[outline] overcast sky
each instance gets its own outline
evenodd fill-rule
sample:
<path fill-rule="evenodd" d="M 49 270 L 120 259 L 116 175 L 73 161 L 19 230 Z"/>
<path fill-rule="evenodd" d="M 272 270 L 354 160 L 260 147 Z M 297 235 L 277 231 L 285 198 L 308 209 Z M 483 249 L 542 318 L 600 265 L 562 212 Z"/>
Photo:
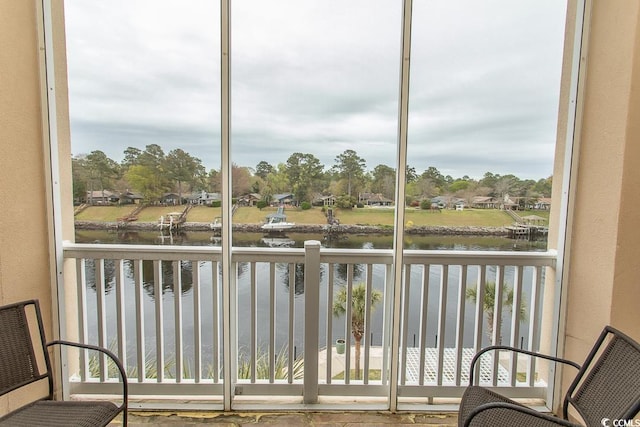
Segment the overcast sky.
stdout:
<path fill-rule="evenodd" d="M 285 161 L 293 152 L 312 153 L 328 168 L 334 165 L 336 156 L 350 148 L 366 160 L 368 170 L 380 164 L 396 167 L 401 16 L 401 0 L 232 0 L 232 157 L 237 165 L 255 167 L 262 159 L 274 165 Z M 486 171 L 534 179 L 545 178 L 552 174 L 566 2 L 558 0 L 414 0 L 411 63 L 408 164 L 420 173 L 430 166 L 456 178 L 466 175 L 479 179 Z M 159 144 L 166 153 L 178 147 L 201 159 L 207 169 L 220 167 L 220 79 L 219 4 L 211 0 L 67 0 L 65 4 L 72 143 L 73 155 L 101 150 L 119 163 L 125 148 Z"/>

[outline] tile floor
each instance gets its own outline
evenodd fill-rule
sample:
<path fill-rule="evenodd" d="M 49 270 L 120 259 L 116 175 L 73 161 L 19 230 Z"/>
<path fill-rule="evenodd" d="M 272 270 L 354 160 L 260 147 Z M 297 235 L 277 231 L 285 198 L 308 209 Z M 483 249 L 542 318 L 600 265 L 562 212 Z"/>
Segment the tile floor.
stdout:
<path fill-rule="evenodd" d="M 212 424 L 224 426 L 320 426 L 325 427 L 334 426 L 338 427 L 379 426 L 427 426 L 431 427 L 442 426 L 450 427 L 457 425 L 457 416 L 453 413 L 395 413 L 370 411 L 362 412 L 353 411 L 345 412 L 334 411 L 316 412 L 289 411 L 275 412 L 186 412 L 133 411 L 129 413 L 129 427 L 167 426 L 171 427 L 182 426 L 195 426 L 205 424 Z"/>

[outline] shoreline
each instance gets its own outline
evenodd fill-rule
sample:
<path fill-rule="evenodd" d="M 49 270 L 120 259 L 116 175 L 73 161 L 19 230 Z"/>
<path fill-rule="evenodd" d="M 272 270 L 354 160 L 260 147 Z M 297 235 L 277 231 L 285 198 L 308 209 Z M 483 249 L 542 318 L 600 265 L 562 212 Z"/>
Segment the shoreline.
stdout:
<path fill-rule="evenodd" d="M 509 236 L 509 230 L 505 227 L 473 226 L 413 226 L 405 229 L 405 234 L 422 235 L 464 235 L 487 236 Z M 389 226 L 359 225 L 345 225 L 299 224 L 286 231 L 304 233 L 359 234 L 393 234 L 393 227 Z M 81 221 L 75 220 L 75 230 L 118 230 L 147 231 L 160 230 L 159 224 L 152 222 L 115 222 Z M 207 231 L 214 232 L 209 223 L 184 222 L 174 229 L 184 231 Z M 256 224 L 233 224 L 232 229 L 236 232 L 250 232 L 257 233 L 266 232 L 262 228 L 262 223 Z"/>

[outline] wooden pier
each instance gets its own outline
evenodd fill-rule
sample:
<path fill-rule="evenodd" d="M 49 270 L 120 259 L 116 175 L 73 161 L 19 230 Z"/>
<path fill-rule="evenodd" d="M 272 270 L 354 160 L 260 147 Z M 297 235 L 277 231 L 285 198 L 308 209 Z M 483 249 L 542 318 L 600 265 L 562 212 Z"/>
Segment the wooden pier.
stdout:
<path fill-rule="evenodd" d="M 509 232 L 509 237 L 516 239 L 533 239 L 539 237 L 546 236 L 548 233 L 548 227 L 536 225 L 520 224 L 517 223 L 512 226 L 506 227 Z"/>

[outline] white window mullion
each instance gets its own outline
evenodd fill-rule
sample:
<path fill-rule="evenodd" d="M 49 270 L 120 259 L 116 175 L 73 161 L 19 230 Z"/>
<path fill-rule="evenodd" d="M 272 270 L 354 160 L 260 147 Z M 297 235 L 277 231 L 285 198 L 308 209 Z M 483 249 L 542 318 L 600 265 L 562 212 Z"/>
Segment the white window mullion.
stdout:
<path fill-rule="evenodd" d="M 232 384 L 232 344 L 231 327 L 231 277 L 232 267 L 231 208 L 231 153 L 230 130 L 231 121 L 230 112 L 230 91 L 231 87 L 230 72 L 230 0 L 221 0 L 221 127 L 221 167 L 222 189 L 222 225 L 221 229 L 223 309 L 223 354 L 224 374 L 223 380 L 224 388 L 223 406 L 225 411 L 231 410 Z"/>
<path fill-rule="evenodd" d="M 403 0 L 402 27 L 401 66 L 399 96 L 398 138 L 396 164 L 396 185 L 395 198 L 396 202 L 394 230 L 394 260 L 393 271 L 395 288 L 394 289 L 392 330 L 389 402 L 390 411 L 396 411 L 398 402 L 398 379 L 400 338 L 401 328 L 401 303 L 403 272 L 403 256 L 404 222 L 405 215 L 404 204 L 406 189 L 407 138 L 408 134 L 409 84 L 411 42 L 412 0 Z"/>

